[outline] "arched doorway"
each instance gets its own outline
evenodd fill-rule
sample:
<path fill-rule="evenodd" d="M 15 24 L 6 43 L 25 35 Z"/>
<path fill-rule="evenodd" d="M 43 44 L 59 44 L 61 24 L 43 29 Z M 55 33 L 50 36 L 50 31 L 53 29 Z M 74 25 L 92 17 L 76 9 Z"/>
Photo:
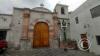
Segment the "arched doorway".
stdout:
<path fill-rule="evenodd" d="M 34 27 L 34 32 L 33 30 L 34 34 L 33 43 L 33 48 L 48 47 L 49 47 L 49 27 L 47 23 L 43 22 L 39 22 L 37 23 L 36 23 Z"/>

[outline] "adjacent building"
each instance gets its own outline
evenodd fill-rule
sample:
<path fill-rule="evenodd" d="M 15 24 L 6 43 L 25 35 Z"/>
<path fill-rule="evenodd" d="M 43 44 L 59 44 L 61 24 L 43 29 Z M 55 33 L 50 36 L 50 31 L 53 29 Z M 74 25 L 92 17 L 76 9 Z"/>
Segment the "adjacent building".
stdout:
<path fill-rule="evenodd" d="M 90 49 L 89 50 L 90 52 L 94 52 L 96 54 L 100 54 L 100 1 L 98 0 L 87 0 L 86 2 L 81 5 L 81 6 L 71 13 L 70 14 L 70 25 L 71 39 L 76 40 L 79 48 L 81 49 L 80 45 L 81 47 L 80 42 L 83 41 L 85 39 L 87 43 L 88 44 L 82 46 Z"/>

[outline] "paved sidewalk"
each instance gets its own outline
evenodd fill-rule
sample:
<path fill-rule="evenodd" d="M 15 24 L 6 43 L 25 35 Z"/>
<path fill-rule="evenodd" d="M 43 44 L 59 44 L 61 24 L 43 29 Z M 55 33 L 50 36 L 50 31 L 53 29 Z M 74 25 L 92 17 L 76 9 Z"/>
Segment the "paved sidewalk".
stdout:
<path fill-rule="evenodd" d="M 24 51 L 20 51 L 16 50 L 18 51 L 12 50 L 7 51 L 9 52 L 5 52 L 5 54 L 1 55 L 0 56 L 97 56 L 92 53 L 85 52 L 81 51 L 71 50 L 65 51 L 62 49 L 55 49 L 45 48 L 43 49 L 35 49 Z"/>

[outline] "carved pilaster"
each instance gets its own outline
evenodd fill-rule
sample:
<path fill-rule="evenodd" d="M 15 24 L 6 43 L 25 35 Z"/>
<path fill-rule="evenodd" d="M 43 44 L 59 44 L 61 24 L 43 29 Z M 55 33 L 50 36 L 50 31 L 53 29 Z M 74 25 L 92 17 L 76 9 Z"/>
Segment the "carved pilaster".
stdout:
<path fill-rule="evenodd" d="M 29 27 L 29 23 L 30 15 L 30 10 L 29 9 L 25 9 L 23 12 L 23 20 L 22 31 L 23 29 L 22 34 L 22 38 L 20 39 L 28 39 L 28 35 L 29 29 L 28 31 Z"/>

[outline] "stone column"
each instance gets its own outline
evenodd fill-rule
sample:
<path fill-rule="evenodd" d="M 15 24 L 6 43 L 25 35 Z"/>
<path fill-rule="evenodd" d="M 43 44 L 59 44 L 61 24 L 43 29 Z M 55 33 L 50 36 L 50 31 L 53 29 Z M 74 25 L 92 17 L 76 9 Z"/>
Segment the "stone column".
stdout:
<path fill-rule="evenodd" d="M 53 20 L 54 32 L 53 30 L 54 34 L 53 39 L 52 38 L 53 42 L 52 43 L 54 48 L 58 48 L 59 46 L 59 28 L 58 23 L 58 19 L 56 15 L 57 14 L 54 14 L 53 19 Z"/>

